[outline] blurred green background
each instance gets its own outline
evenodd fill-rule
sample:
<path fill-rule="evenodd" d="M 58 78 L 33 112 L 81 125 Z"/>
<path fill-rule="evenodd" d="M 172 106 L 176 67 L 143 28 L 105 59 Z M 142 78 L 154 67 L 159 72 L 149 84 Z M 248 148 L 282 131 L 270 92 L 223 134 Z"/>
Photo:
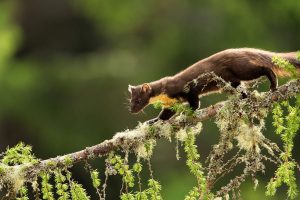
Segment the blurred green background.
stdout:
<path fill-rule="evenodd" d="M 33 145 L 35 153 L 39 158 L 46 158 L 75 151 L 111 138 L 115 132 L 135 127 L 138 122 L 154 117 L 157 113 L 153 108 L 146 108 L 145 114 L 133 115 L 128 112 L 126 105 L 128 101 L 127 85 L 152 81 L 167 75 L 172 75 L 200 59 L 227 48 L 244 47 L 253 47 L 276 51 L 299 51 L 300 37 L 300 0 L 261 0 L 229 0 L 225 1 L 209 0 L 188 1 L 176 0 L 156 0 L 148 1 L 134 0 L 128 1 L 106 0 L 0 0 L 0 147 L 2 151 L 20 141 Z M 184 160 L 176 161 L 174 145 L 160 140 L 153 158 L 153 166 L 155 170 L 155 176 L 163 184 L 163 194 L 165 199 L 183 199 L 184 196 L 195 183 L 185 166 Z M 199 148 L 203 161 L 217 139 L 219 134 L 213 120 L 204 122 L 204 130 L 198 140 Z M 254 192 L 251 182 L 242 185 L 243 199 L 264 198 L 265 185 L 274 170 L 269 166 L 265 175 L 259 175 L 261 180 L 258 190 Z M 95 192 L 90 188 L 88 176 L 80 166 L 73 170 L 79 181 L 87 186 L 89 194 L 96 200 Z M 116 199 L 119 192 L 119 178 L 113 177 L 109 183 L 109 199 Z M 221 95 L 214 95 L 201 99 L 202 108 L 226 97 Z M 278 141 L 269 122 L 264 135 Z M 103 170 L 103 160 L 97 160 L 92 164 Z M 298 135 L 296 149 L 300 148 Z M 272 199 L 281 199 L 282 195 L 278 195 Z M 267 90 L 268 82 L 262 89 Z"/>

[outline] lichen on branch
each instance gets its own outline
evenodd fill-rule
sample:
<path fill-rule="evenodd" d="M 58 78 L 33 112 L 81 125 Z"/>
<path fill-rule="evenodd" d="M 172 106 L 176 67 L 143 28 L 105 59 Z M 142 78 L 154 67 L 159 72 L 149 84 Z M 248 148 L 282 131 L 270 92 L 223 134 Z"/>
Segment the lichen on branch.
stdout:
<path fill-rule="evenodd" d="M 229 196 L 236 197 L 241 183 L 249 177 L 254 180 L 255 185 L 259 184 L 255 174 L 265 171 L 265 162 L 270 162 L 278 167 L 267 188 L 267 195 L 274 195 L 278 187 L 283 183 L 288 185 L 288 195 L 291 199 L 296 197 L 297 191 L 295 184 L 294 173 L 297 163 L 293 159 L 291 152 L 293 145 L 293 139 L 299 127 L 299 109 L 300 101 L 298 96 L 295 106 L 290 104 L 286 101 L 300 92 L 300 80 L 293 80 L 281 86 L 275 91 L 264 92 L 260 93 L 255 90 L 249 90 L 248 98 L 241 98 L 240 93 L 245 88 L 238 88 L 235 92 L 228 88 L 232 94 L 228 100 L 193 112 L 186 105 L 176 105 L 173 110 L 177 111 L 176 117 L 164 122 L 160 121 L 151 125 L 142 122 L 134 129 L 117 133 L 114 137 L 101 143 L 70 154 L 44 160 L 37 159 L 33 154 L 30 146 L 21 143 L 14 147 L 7 150 L 2 156 L 0 167 L 0 187 L 7 193 L 5 199 L 28 199 L 28 190 L 32 190 L 36 198 L 53 199 L 56 195 L 60 199 L 86 199 L 90 198 L 83 186 L 74 179 L 70 171 L 73 165 L 79 162 L 86 162 L 86 169 L 90 175 L 92 184 L 100 199 L 104 199 L 108 196 L 106 192 L 109 176 L 120 175 L 123 186 L 120 191 L 120 199 L 162 199 L 161 192 L 162 187 L 156 179 L 151 166 L 151 159 L 157 140 L 161 138 L 170 141 L 175 141 L 177 149 L 182 144 L 187 155 L 187 166 L 191 173 L 196 179 L 197 183 L 184 198 L 189 199 L 210 199 Z M 205 164 L 199 161 L 200 154 L 195 143 L 196 137 L 202 130 L 202 121 L 213 117 L 221 133 L 218 143 L 214 145 Z M 263 133 L 265 117 L 274 106 L 274 124 L 283 141 L 283 149 L 265 137 Z M 225 185 L 220 188 L 216 188 L 216 183 L 234 170 L 238 166 L 244 166 L 243 173 L 233 178 Z M 98 157 L 105 157 L 106 170 L 102 172 L 95 169 L 87 162 Z M 141 170 L 148 170 L 149 176 L 148 185 L 142 186 L 140 174 Z M 130 163 L 128 157 L 132 155 L 136 158 L 136 163 Z M 105 179 L 100 181 L 99 174 L 105 174 Z M 231 158 L 225 157 L 230 152 L 234 154 Z M 282 106 L 286 109 L 283 116 Z M 135 192 L 134 187 L 140 188 Z M 50 181 L 52 176 L 54 183 Z M 279 104 L 282 100 L 286 100 Z"/>

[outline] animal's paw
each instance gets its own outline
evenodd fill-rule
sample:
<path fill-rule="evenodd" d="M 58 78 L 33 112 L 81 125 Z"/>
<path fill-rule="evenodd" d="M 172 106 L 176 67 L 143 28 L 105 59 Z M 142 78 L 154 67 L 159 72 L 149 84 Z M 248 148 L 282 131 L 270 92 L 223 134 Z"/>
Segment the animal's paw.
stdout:
<path fill-rule="evenodd" d="M 157 117 L 152 119 L 151 119 L 145 122 L 148 124 L 151 125 L 158 121 L 160 119 Z"/>

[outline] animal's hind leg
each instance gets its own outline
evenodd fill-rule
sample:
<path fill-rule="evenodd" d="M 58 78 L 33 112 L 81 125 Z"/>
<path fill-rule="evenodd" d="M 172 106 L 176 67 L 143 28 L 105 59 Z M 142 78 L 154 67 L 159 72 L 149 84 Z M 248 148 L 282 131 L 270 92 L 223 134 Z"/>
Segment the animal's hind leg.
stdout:
<path fill-rule="evenodd" d="M 269 80 L 271 84 L 270 87 L 271 90 L 273 91 L 277 89 L 278 81 L 276 75 L 271 68 L 269 68 L 263 67 L 263 75 L 267 76 L 267 77 Z"/>

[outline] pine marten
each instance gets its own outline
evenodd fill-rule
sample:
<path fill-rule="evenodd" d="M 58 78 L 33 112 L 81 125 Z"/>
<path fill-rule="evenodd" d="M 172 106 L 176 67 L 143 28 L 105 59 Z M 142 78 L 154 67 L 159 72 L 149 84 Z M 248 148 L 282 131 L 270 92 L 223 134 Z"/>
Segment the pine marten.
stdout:
<path fill-rule="evenodd" d="M 199 96 L 212 92 L 216 92 L 220 89 L 216 81 L 208 81 L 208 79 L 198 80 L 198 84 L 193 84 L 187 92 L 185 89 L 186 84 L 196 79 L 201 75 L 212 72 L 227 82 L 229 82 L 235 88 L 239 86 L 242 81 L 249 81 L 257 79 L 262 76 L 266 76 L 270 82 L 270 90 L 276 90 L 277 86 L 277 79 L 276 75 L 281 76 L 290 76 L 287 72 L 277 66 L 272 61 L 272 57 L 277 56 L 285 59 L 298 68 L 298 72 L 300 68 L 300 62 L 296 57 L 296 52 L 284 53 L 278 53 L 250 48 L 240 48 L 236 49 L 228 49 L 217 53 L 209 57 L 199 61 L 182 71 L 172 76 L 165 77 L 159 80 L 135 86 L 128 85 L 128 89 L 131 94 L 130 107 L 130 111 L 133 113 L 137 113 L 145 107 L 158 101 L 161 101 L 163 105 L 163 109 L 157 117 L 150 122 L 154 122 L 158 120 L 169 120 L 176 112 L 169 108 L 177 102 L 188 102 L 193 111 L 197 109 L 199 105 Z"/>

